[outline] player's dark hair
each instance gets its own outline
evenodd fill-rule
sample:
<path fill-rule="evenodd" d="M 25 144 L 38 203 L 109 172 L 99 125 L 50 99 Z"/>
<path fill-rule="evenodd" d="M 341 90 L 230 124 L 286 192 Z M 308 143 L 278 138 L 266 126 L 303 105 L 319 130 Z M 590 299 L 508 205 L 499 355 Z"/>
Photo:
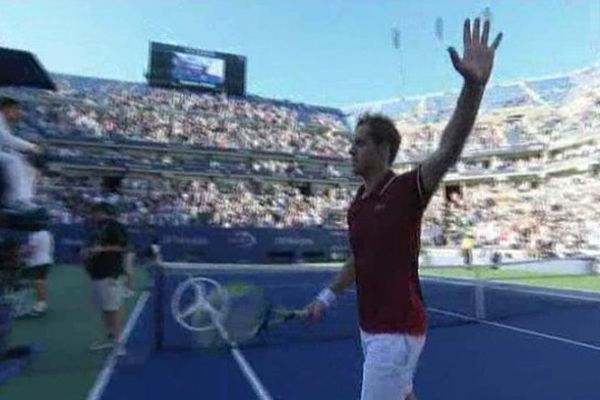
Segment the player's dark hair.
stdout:
<path fill-rule="evenodd" d="M 20 102 L 13 98 L 9 97 L 0 97 L 0 109 L 9 108 L 7 107 L 12 107 L 20 105 Z"/>
<path fill-rule="evenodd" d="M 389 118 L 383 115 L 377 114 L 363 114 L 357 122 L 356 127 L 357 129 L 361 126 L 368 126 L 368 133 L 376 145 L 387 143 L 389 147 L 389 151 L 387 163 L 391 166 L 396 158 L 401 142 L 401 137 L 393 121 Z"/>

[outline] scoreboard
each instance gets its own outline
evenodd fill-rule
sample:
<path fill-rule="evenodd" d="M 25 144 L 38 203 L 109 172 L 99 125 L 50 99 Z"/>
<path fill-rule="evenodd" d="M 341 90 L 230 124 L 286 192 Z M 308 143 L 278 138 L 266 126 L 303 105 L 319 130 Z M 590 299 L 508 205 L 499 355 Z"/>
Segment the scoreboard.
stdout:
<path fill-rule="evenodd" d="M 148 82 L 152 86 L 196 89 L 209 91 L 224 92 L 230 95 L 242 96 L 246 95 L 246 58 L 242 56 L 160 43 L 151 42 L 150 47 Z"/>

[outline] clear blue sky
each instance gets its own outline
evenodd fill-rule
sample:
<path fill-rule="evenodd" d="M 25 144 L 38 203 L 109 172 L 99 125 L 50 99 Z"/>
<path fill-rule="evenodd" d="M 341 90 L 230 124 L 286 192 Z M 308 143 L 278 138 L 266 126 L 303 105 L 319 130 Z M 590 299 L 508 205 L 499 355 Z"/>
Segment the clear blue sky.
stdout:
<path fill-rule="evenodd" d="M 162 41 L 207 49 L 243 54 L 248 57 L 248 91 L 259 95 L 325 105 L 342 106 L 361 102 L 456 89 L 461 83 L 451 66 L 443 46 L 434 37 L 435 18 L 443 17 L 445 42 L 460 45 L 462 19 L 479 14 L 487 5 L 493 10 L 493 31 L 502 30 L 506 35 L 498 55 L 493 82 L 507 82 L 518 78 L 542 76 L 564 72 L 589 65 L 597 60 L 600 40 L 600 0 L 293 0 L 0 0 L 0 45 L 34 51 L 50 71 L 142 82 L 147 65 L 148 41 Z M 401 30 L 401 52 L 392 47 L 391 30 L 394 26 Z"/>

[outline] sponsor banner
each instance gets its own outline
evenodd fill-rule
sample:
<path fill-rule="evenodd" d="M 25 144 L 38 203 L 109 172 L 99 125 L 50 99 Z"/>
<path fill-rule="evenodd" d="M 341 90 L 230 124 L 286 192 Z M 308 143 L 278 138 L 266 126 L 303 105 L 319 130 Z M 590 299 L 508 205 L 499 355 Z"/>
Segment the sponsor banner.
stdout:
<path fill-rule="evenodd" d="M 222 228 L 203 226 L 171 226 L 155 227 L 133 226 L 128 228 L 130 239 L 138 254 L 142 257 L 154 239 L 159 241 L 164 261 L 227 263 L 258 263 L 281 262 L 331 261 L 347 257 L 349 250 L 346 230 L 311 228 L 285 229 L 259 228 Z M 79 263 L 80 248 L 87 242 L 90 229 L 82 225 L 55 225 L 52 230 L 55 236 L 56 258 L 59 262 L 70 263 Z"/>

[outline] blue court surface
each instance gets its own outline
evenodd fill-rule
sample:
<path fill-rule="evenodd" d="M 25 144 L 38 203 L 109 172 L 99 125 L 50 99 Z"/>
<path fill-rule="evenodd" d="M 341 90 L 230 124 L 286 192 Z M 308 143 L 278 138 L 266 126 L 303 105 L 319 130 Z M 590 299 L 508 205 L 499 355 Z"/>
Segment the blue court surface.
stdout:
<path fill-rule="evenodd" d="M 478 296 L 472 284 L 451 280 L 439 280 L 432 290 L 425 281 L 425 296 L 433 299 L 430 315 L 431 327 L 416 379 L 416 391 L 419 399 L 498 399 L 591 400 L 600 398 L 600 299 L 597 294 L 506 285 L 485 289 L 483 295 L 486 310 L 485 319 L 478 318 L 463 306 Z M 171 325 L 165 299 L 156 299 L 154 292 L 142 296 L 128 323 L 126 352 L 113 351 L 89 396 L 88 400 L 173 399 L 359 399 L 362 357 L 358 335 L 341 335 L 341 328 L 332 322 L 324 322 L 324 330 L 307 334 L 305 340 L 288 340 L 297 331 L 308 328 L 298 325 L 282 327 L 283 332 L 273 332 L 274 337 L 241 348 L 197 349 L 188 345 L 178 327 Z M 275 297 L 282 302 L 291 292 L 294 301 L 299 302 L 303 279 L 322 282 L 327 275 L 319 273 L 264 276 L 257 282 L 262 285 L 272 284 L 272 292 L 287 294 Z M 355 319 L 339 314 L 331 318 L 346 318 L 343 330 L 355 323 Z M 168 321 L 158 329 L 151 329 L 156 318 Z M 326 335 L 327 328 L 339 329 L 338 335 Z M 449 303 L 448 310 L 440 310 L 443 300 Z M 173 291 L 163 282 L 167 294 Z M 437 300 L 438 283 L 442 289 Z"/>

